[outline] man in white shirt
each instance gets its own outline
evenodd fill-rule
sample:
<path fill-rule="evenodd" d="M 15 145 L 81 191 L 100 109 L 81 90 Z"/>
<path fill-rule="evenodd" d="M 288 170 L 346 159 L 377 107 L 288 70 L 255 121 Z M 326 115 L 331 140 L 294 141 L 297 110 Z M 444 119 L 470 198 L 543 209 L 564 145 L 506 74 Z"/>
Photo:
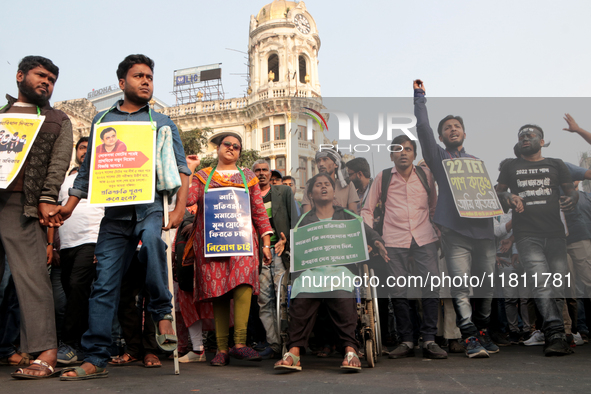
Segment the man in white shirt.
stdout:
<path fill-rule="evenodd" d="M 88 206 L 85 199 L 77 207 L 70 218 L 59 229 L 59 233 L 61 245 L 60 255 L 62 274 L 61 279 L 63 288 L 67 298 L 67 305 L 62 330 L 62 342 L 58 350 L 58 363 L 69 364 L 82 361 L 84 357 L 80 350 L 81 335 L 88 329 L 88 309 L 91 286 L 96 274 L 96 265 L 94 259 L 94 250 L 96 245 L 100 223 L 104 215 L 104 208 Z M 73 185 L 77 173 L 71 173 L 66 178 L 60 189 L 59 199 L 64 205 L 68 198 L 68 191 Z M 83 137 L 76 143 L 76 162 L 79 166 L 83 161 L 87 151 L 88 137 Z"/>

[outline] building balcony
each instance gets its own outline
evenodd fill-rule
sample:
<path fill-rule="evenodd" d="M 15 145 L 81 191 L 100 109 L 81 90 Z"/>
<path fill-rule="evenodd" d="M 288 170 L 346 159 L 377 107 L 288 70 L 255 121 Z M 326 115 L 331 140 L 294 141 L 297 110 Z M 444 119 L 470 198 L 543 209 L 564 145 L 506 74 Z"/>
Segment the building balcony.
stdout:
<path fill-rule="evenodd" d="M 164 108 L 162 113 L 171 117 L 180 117 L 190 115 L 208 113 L 212 113 L 224 111 L 239 110 L 246 108 L 248 105 L 248 98 L 234 98 L 234 99 L 199 102 L 177 106 Z"/>
<path fill-rule="evenodd" d="M 261 156 L 267 156 L 277 154 L 287 154 L 287 144 L 286 140 L 275 140 L 267 142 L 261 144 L 260 152 Z"/>

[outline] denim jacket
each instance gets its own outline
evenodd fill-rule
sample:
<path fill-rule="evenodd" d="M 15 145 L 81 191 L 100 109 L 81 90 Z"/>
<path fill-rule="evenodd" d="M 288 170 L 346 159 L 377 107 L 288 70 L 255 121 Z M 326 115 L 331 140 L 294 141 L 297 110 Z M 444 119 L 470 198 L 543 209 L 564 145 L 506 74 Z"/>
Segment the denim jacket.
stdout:
<path fill-rule="evenodd" d="M 105 217 L 116 220 L 131 220 L 136 217 L 137 221 L 141 221 L 153 212 L 163 212 L 163 202 L 162 195 L 156 191 L 154 202 L 142 204 L 124 206 L 108 207 L 105 208 Z M 81 166 L 74 182 L 73 188 L 69 188 L 69 195 L 77 197 L 81 199 L 87 197 L 89 182 L 91 152 L 93 152 L 93 146 L 95 124 L 105 111 L 95 115 L 90 133 L 87 151 L 89 152 Z M 173 141 L 174 151 L 179 172 L 190 176 L 191 173 L 187 165 L 183 148 L 178 130 L 176 126 L 168 116 L 152 111 L 152 116 L 153 120 L 156 124 L 157 129 L 166 125 L 170 126 L 173 134 Z M 122 111 L 119 106 L 124 102 L 122 100 L 105 115 L 101 122 L 144 121 L 149 121 L 149 107 L 147 104 L 136 112 L 130 113 Z"/>

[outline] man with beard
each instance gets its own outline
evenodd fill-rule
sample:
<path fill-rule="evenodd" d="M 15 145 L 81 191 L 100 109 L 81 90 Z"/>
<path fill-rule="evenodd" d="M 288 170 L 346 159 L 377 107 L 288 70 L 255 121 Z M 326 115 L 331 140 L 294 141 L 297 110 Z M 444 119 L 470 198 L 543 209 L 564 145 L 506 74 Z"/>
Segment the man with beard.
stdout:
<path fill-rule="evenodd" d="M 567 342 L 562 314 L 567 269 L 567 251 L 565 229 L 561 221 L 560 210 L 571 211 L 576 206 L 579 196 L 572 182 L 571 174 L 562 160 L 542 157 L 541 148 L 544 144 L 544 133 L 540 126 L 527 124 L 519 129 L 518 136 L 521 157 L 506 163 L 501 169 L 498 180 L 497 192 L 502 202 L 513 208 L 512 225 L 520 260 L 526 270 L 528 279 L 527 287 L 532 286 L 536 304 L 544 320 L 542 329 L 545 337 L 544 352 L 546 356 L 558 356 L 571 354 L 572 350 Z M 553 279 L 545 283 L 549 274 Z M 560 197 L 560 187 L 565 195 Z M 506 192 L 509 187 L 512 194 Z"/>
<path fill-rule="evenodd" d="M 358 212 L 361 212 L 373 181 L 371 178 L 371 173 L 369 164 L 365 158 L 356 158 L 349 161 L 345 164 L 347 168 L 349 179 L 355 186 L 360 201 L 358 203 Z"/>
<path fill-rule="evenodd" d="M 327 149 L 316 152 L 315 159 L 316 164 L 319 173 L 328 173 L 335 183 L 335 195 L 333 205 L 345 208 L 357 214 L 360 212 L 357 209 L 359 200 L 353 183 L 347 183 L 341 168 L 341 156 L 339 152 L 333 149 Z M 302 200 L 302 213 L 306 213 L 312 209 L 312 203 L 305 193 Z"/>
<path fill-rule="evenodd" d="M 111 344 L 111 325 L 117 309 L 122 278 L 130 264 L 138 243 L 143 242 L 138 254 L 139 261 L 146 266 L 146 288 L 150 295 L 148 307 L 157 326 L 157 333 L 167 337 L 166 349 L 176 345 L 171 313 L 171 294 L 168 288 L 167 271 L 166 245 L 161 238 L 161 231 L 178 227 L 184 217 L 190 172 L 188 168 L 178 130 L 169 117 L 151 110 L 149 105 L 153 92 L 153 77 L 154 61 L 143 55 L 129 55 L 119 65 L 117 71 L 119 86 L 124 91 L 124 98 L 107 111 L 96 115 L 91 129 L 88 150 L 92 152 L 96 124 L 101 118 L 103 122 L 154 122 L 158 129 L 167 126 L 171 127 L 174 152 L 182 184 L 178 191 L 176 207 L 170 214 L 170 222 L 163 228 L 163 198 L 161 192 L 155 191 L 154 203 L 109 207 L 105 208 L 105 216 L 101 222 L 95 253 L 97 260 L 97 275 L 89 301 L 89 327 L 82 338 L 82 347 L 85 354 L 84 362 L 81 367 L 63 371 L 61 380 L 81 380 L 104 377 L 108 374 L 105 368 L 110 358 L 108 348 Z M 90 155 L 86 155 L 73 186 L 69 191 L 70 196 L 66 205 L 52 213 L 65 219 L 69 217 L 79 201 L 87 196 L 89 184 Z M 158 364 L 157 358 L 149 360 L 149 367 Z"/>
<path fill-rule="evenodd" d="M 27 56 L 20 62 L 16 78 L 19 91 L 16 99 L 7 95 L 8 104 L 0 109 L 0 113 L 13 114 L 38 114 L 46 116 L 27 158 L 15 179 L 6 189 L 0 191 L 0 281 L 4 271 L 5 255 L 13 276 L 21 310 L 21 352 L 40 353 L 33 365 L 18 370 L 11 376 L 21 379 L 37 379 L 52 376 L 56 363 L 57 345 L 54 309 L 51 283 L 47 272 L 46 235 L 42 226 L 59 225 L 57 218 L 50 217 L 49 213 L 57 203 L 59 190 L 69 165 L 73 140 L 71 123 L 66 114 L 51 107 L 49 103 L 60 69 L 48 59 L 38 56 Z M 23 358 L 15 353 L 8 360 L 16 366 Z"/>
<path fill-rule="evenodd" d="M 440 141 L 445 145 L 445 149 L 437 144 L 430 126 L 426 107 L 425 86 L 421 80 L 414 80 L 414 95 L 415 115 L 417 119 L 417 132 L 424 159 L 434 176 L 439 188 L 439 194 L 433 222 L 440 227 L 442 245 L 450 276 L 481 276 L 493 274 L 496 260 L 496 249 L 493 222 L 493 218 L 461 218 L 457 210 L 443 164 L 442 160 L 464 157 L 475 158 L 466 152 L 463 146 L 466 135 L 462 117 L 449 115 L 440 121 L 437 129 Z M 474 289 L 474 313 L 470 300 L 470 289 L 466 282 L 452 288 L 451 292 L 457 317 L 458 326 L 466 343 L 466 355 L 471 358 L 489 357 L 489 353 L 495 353 L 500 350 L 491 340 L 487 330 L 490 321 L 493 287 L 489 283 Z"/>

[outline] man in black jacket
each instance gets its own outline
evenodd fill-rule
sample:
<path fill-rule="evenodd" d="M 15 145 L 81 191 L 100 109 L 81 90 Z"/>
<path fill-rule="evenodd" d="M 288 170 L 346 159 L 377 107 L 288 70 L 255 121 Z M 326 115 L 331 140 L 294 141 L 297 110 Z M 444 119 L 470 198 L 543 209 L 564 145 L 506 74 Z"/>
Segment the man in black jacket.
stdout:
<path fill-rule="evenodd" d="M 0 281 L 4 271 L 4 261 L 6 255 L 13 276 L 21 310 L 21 352 L 40 354 L 33 364 L 12 374 L 14 378 L 37 379 L 53 375 L 57 354 L 57 343 L 52 288 L 47 271 L 47 258 L 46 253 L 47 239 L 43 227 L 58 224 L 58 217 L 50 217 L 49 212 L 57 202 L 59 191 L 71 159 L 73 142 L 71 122 L 65 113 L 51 108 L 49 101 L 60 70 L 48 59 L 37 56 L 27 56 L 20 62 L 17 73 L 18 99 L 8 96 L 8 104 L 0 109 L 0 114 L 9 114 L 15 117 L 25 114 L 43 116 L 43 122 L 24 163 L 14 180 L 4 189 L 0 189 Z M 20 355 L 14 354 L 8 359 L 13 363 L 20 363 Z"/>
<path fill-rule="evenodd" d="M 295 202 L 290 187 L 282 185 L 270 185 L 271 173 L 268 163 L 264 160 L 257 160 L 253 165 L 252 170 L 258 177 L 264 204 L 272 227 L 274 232 L 271 237 L 272 264 L 268 265 L 262 265 L 259 273 L 260 290 L 258 301 L 260 310 L 259 316 L 266 331 L 266 339 L 269 345 L 261 353 L 262 358 L 271 358 L 279 355 L 281 348 L 281 343 L 276 321 L 275 296 L 281 275 L 289 268 L 289 239 L 292 226 L 292 220 L 297 220 Z"/>

